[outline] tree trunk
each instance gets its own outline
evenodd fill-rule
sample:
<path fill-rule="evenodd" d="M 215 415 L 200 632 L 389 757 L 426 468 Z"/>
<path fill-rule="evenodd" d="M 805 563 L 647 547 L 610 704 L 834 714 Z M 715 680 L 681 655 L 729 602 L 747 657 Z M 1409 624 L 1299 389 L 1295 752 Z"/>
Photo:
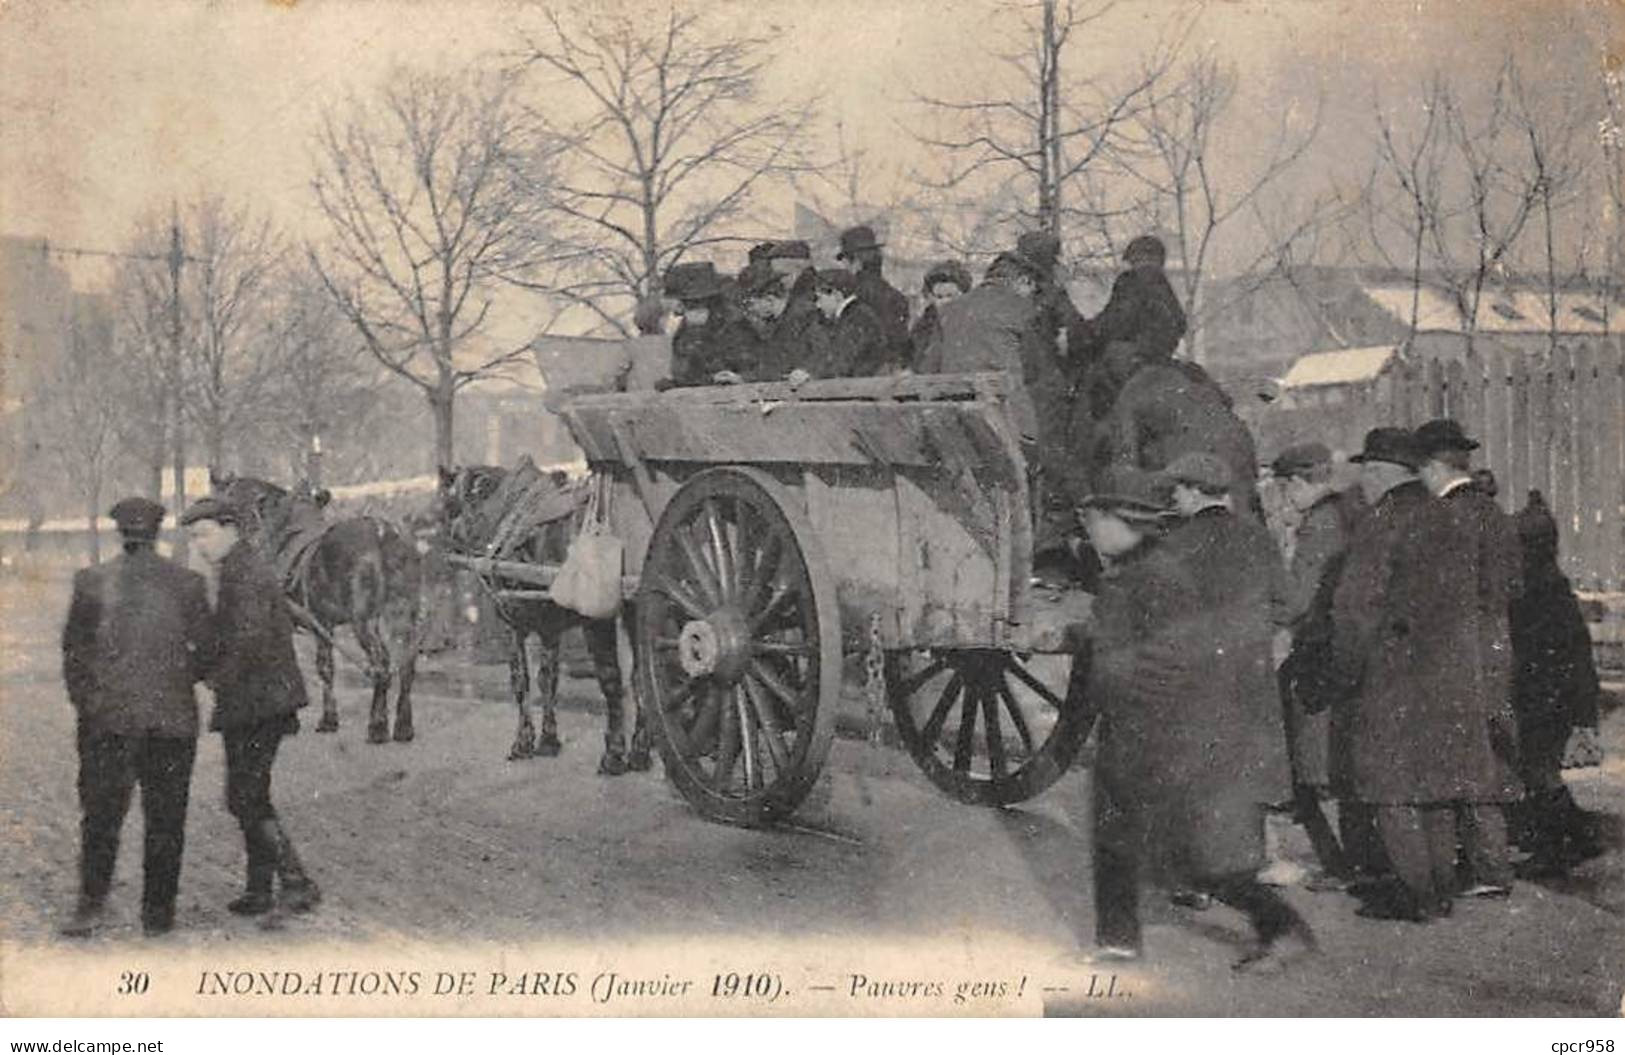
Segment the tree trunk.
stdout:
<path fill-rule="evenodd" d="M 186 506 L 187 499 L 185 482 L 186 462 L 186 452 L 183 433 L 176 428 L 172 444 L 172 464 L 174 499 L 174 511 L 176 526 L 173 534 L 172 557 L 178 563 L 185 565 L 188 559 L 188 539 L 186 533 L 178 527 L 179 519 Z"/>
<path fill-rule="evenodd" d="M 100 498 L 99 494 L 87 495 L 87 506 L 86 510 L 88 534 L 87 543 L 87 552 L 91 564 L 99 564 L 101 559 L 99 530 Z"/>
<path fill-rule="evenodd" d="M 433 389 L 427 389 L 426 392 L 434 422 L 435 444 L 435 467 L 451 468 L 455 466 L 453 427 L 454 423 L 454 391 L 448 383 Z"/>

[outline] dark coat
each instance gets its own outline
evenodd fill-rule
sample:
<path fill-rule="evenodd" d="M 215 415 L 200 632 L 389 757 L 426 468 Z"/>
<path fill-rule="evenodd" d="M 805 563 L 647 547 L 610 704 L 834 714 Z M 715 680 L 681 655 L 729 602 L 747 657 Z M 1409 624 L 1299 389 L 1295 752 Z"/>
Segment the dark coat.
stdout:
<path fill-rule="evenodd" d="M 1236 509 L 1259 509 L 1256 478 L 1258 460 L 1254 441 L 1245 423 L 1236 415 L 1226 394 L 1199 366 L 1181 361 L 1146 362 L 1127 380 L 1098 431 L 1094 463 L 1098 469 L 1111 463 L 1158 471 L 1182 454 L 1198 451 L 1209 452 L 1226 461 L 1238 483 Z"/>
<path fill-rule="evenodd" d="M 239 542 L 226 555 L 220 564 L 213 645 L 208 681 L 216 700 L 209 727 L 213 730 L 255 724 L 294 713 L 308 703 L 304 681 L 293 649 L 293 624 L 279 581 L 262 556 L 248 542 Z"/>
<path fill-rule="evenodd" d="M 916 364 L 918 373 L 958 373 L 986 371 L 1003 373 L 1008 378 L 1011 422 L 1023 438 L 1038 440 L 1039 420 L 1031 386 L 1040 379 L 1032 371 L 1043 355 L 1033 302 L 999 283 L 986 283 L 945 305 L 940 312 L 941 335 Z"/>
<path fill-rule="evenodd" d="M 754 375 L 757 369 L 757 343 L 744 320 L 734 315 L 724 307 L 715 307 L 704 326 L 691 325 L 686 319 L 680 324 L 672 340 L 672 379 L 677 386 L 712 385 L 715 373 L 726 370 L 734 371 L 744 378 Z"/>
<path fill-rule="evenodd" d="M 63 671 L 67 692 L 83 730 L 92 734 L 137 735 L 195 738 L 199 729 L 193 683 L 201 677 L 211 649 L 212 628 L 204 578 L 162 557 L 150 549 L 142 549 L 75 573 L 72 599 L 62 637 Z"/>
<path fill-rule="evenodd" d="M 928 303 L 914 322 L 910 330 L 910 356 L 904 365 L 911 369 L 918 369 L 918 364 L 924 357 L 926 350 L 936 341 L 940 339 L 941 323 L 936 303 Z"/>
<path fill-rule="evenodd" d="M 1527 554 L 1522 577 L 1523 590 L 1510 606 L 1510 631 L 1514 657 L 1513 704 L 1517 721 L 1520 752 L 1520 775 L 1532 790 L 1553 787 L 1559 783 L 1562 756 L 1573 728 L 1597 726 L 1599 685 L 1588 628 L 1571 584 L 1558 568 L 1554 553 L 1537 551 Z"/>
<path fill-rule="evenodd" d="M 1502 770 L 1494 754 L 1477 687 L 1477 589 L 1475 564 L 1449 511 L 1414 480 L 1391 490 L 1357 523 L 1332 600 L 1333 670 L 1346 691 L 1334 706 L 1332 726 L 1333 787 L 1346 797 L 1373 804 L 1403 805 L 1499 801 L 1506 797 Z"/>
<path fill-rule="evenodd" d="M 1474 615 L 1478 660 L 1476 676 L 1482 719 L 1491 726 L 1497 758 L 1502 764 L 1507 801 L 1518 798 L 1516 722 L 1511 709 L 1513 657 L 1509 626 L 1509 604 L 1522 590 L 1522 559 L 1513 521 L 1487 493 L 1467 483 L 1450 491 L 1440 499 L 1453 517 L 1473 560 L 1477 603 Z"/>
<path fill-rule="evenodd" d="M 816 309 L 791 312 L 788 308 L 780 317 L 764 328 L 752 326 L 752 331 L 757 343 L 757 359 L 755 371 L 748 379 L 758 381 L 781 381 L 811 354 L 809 330 L 820 321 Z"/>
<path fill-rule="evenodd" d="M 890 372 L 896 366 L 883 329 L 872 310 L 859 299 L 849 300 L 835 319 L 827 319 L 820 313 L 803 327 L 799 344 L 800 352 L 790 367 L 803 369 L 814 378 L 869 377 Z"/>
<path fill-rule="evenodd" d="M 1289 783 L 1279 703 L 1269 654 L 1271 591 L 1279 585 L 1279 558 L 1265 531 L 1253 521 L 1224 512 L 1207 512 L 1175 525 L 1161 542 L 1153 542 L 1106 572 L 1097 604 L 1097 626 L 1090 686 L 1103 707 L 1099 765 L 1113 802 L 1142 813 L 1147 840 L 1145 855 L 1166 878 L 1213 876 L 1255 871 L 1264 861 L 1262 806 L 1288 797 Z"/>
<path fill-rule="evenodd" d="M 901 367 L 910 358 L 909 305 L 907 297 L 886 281 L 878 267 L 868 267 L 858 271 L 857 278 L 857 298 L 870 308 L 879 323 L 887 345 L 887 360 Z"/>
<path fill-rule="evenodd" d="M 1353 528 L 1363 509 L 1357 493 L 1332 491 L 1305 511 L 1296 531 L 1286 582 L 1284 622 L 1292 637 L 1291 650 L 1280 672 L 1289 750 L 1296 782 L 1317 787 L 1329 784 L 1330 705 L 1337 686 L 1326 677 L 1331 668 L 1331 615 L 1332 597 Z"/>
<path fill-rule="evenodd" d="M 1108 344 L 1121 341 L 1137 345 L 1143 358 L 1164 359 L 1171 357 L 1187 330 L 1186 316 L 1164 272 L 1159 268 L 1136 268 L 1121 273 L 1114 282 L 1108 302 L 1092 323 L 1097 355 Z"/>

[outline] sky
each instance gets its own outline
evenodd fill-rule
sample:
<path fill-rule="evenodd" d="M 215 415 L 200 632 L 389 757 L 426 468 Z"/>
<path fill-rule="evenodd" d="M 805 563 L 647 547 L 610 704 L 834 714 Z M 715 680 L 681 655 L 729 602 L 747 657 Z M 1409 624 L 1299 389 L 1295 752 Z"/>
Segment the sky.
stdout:
<path fill-rule="evenodd" d="M 56 244 L 116 249 L 139 219 L 205 188 L 256 202 L 296 233 L 317 230 L 308 192 L 312 136 L 324 108 L 373 89 L 395 64 L 457 65 L 512 45 L 514 28 L 536 18 L 534 10 L 503 0 L 251 0 L 205 3 L 164 0 L 0 0 L 0 233 L 48 237 Z M 1282 109 L 1326 106 L 1320 139 L 1296 178 L 1307 187 L 1356 173 L 1368 164 L 1372 90 L 1400 112 L 1433 67 L 1471 78 L 1492 71 L 1509 48 L 1543 84 L 1594 78 L 1610 50 L 1625 54 L 1625 8 L 1613 0 L 1234 0 L 1204 3 L 1126 0 L 1088 29 L 1075 54 L 1106 74 L 1136 60 L 1140 50 L 1177 20 L 1191 20 L 1190 46 L 1209 48 L 1239 70 L 1239 102 L 1219 146 L 1229 164 L 1244 169 Z M 1004 68 L 989 55 L 1015 20 L 1000 0 L 776 0 L 730 5 L 717 2 L 731 17 L 755 19 L 782 32 L 782 51 L 766 86 L 774 93 L 816 91 L 830 120 L 839 119 L 877 168 L 872 197 L 884 199 L 923 158 L 909 135 L 921 122 L 917 93 L 962 97 L 999 85 Z"/>

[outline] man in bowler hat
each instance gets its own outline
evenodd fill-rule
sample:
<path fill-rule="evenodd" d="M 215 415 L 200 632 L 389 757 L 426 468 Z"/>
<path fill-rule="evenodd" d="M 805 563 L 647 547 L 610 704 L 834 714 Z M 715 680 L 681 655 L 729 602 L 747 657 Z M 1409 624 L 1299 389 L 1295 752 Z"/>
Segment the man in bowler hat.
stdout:
<path fill-rule="evenodd" d="M 880 323 L 888 348 L 888 358 L 897 364 L 910 360 L 909 309 L 907 298 L 883 277 L 883 246 L 872 227 L 860 224 L 842 232 L 837 257 L 857 278 L 857 297 L 873 312 Z"/>
<path fill-rule="evenodd" d="M 122 826 L 135 787 L 140 786 L 144 829 L 142 924 L 147 936 L 161 935 L 173 928 L 191 776 L 199 724 L 193 685 L 201 677 L 210 651 L 210 613 L 203 577 L 158 555 L 155 546 L 165 507 L 146 498 L 132 497 L 119 501 L 110 512 L 123 540 L 123 553 L 115 559 L 77 572 L 62 641 L 63 671 L 68 697 L 77 714 L 78 790 L 82 812 L 79 899 L 71 921 L 61 929 L 64 936 L 85 937 L 97 931 L 104 917 Z"/>
<path fill-rule="evenodd" d="M 1464 896 L 1501 897 L 1509 894 L 1512 880 L 1504 806 L 1522 797 L 1516 772 L 1516 722 L 1512 709 L 1513 656 L 1510 638 L 1509 605 L 1521 591 L 1522 560 L 1512 520 L 1473 480 L 1469 458 L 1479 444 L 1465 435 L 1460 423 L 1444 417 L 1424 423 L 1415 432 L 1423 482 L 1450 512 L 1472 559 L 1477 602 L 1473 615 L 1478 661 L 1472 675 L 1480 709 L 1479 720 L 1489 732 L 1498 765 L 1476 782 L 1477 793 L 1458 810 L 1458 828 L 1466 865 Z"/>

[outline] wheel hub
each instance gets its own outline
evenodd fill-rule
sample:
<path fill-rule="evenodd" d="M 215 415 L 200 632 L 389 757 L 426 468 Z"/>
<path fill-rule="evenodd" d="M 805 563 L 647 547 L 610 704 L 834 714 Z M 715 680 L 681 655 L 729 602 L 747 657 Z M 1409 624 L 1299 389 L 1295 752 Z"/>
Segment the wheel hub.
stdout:
<path fill-rule="evenodd" d="M 749 639 L 743 619 L 730 609 L 722 609 L 703 619 L 690 620 L 679 632 L 677 652 L 679 664 L 689 677 L 713 675 L 727 683 L 737 680 L 749 655 Z"/>

